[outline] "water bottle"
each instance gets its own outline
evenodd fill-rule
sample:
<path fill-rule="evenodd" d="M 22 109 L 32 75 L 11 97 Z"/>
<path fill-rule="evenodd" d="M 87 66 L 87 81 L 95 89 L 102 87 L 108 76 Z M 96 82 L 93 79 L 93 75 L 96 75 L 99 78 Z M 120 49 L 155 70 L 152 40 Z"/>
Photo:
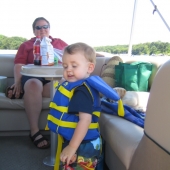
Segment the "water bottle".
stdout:
<path fill-rule="evenodd" d="M 40 48 L 41 41 L 40 36 L 37 36 L 35 41 L 33 45 L 33 49 L 34 61 L 34 65 L 41 65 L 41 61 Z"/>

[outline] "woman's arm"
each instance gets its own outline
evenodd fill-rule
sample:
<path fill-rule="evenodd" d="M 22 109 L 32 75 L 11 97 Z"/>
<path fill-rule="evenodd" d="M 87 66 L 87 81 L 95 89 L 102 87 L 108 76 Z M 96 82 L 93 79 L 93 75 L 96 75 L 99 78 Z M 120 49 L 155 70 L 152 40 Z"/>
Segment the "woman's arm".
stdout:
<path fill-rule="evenodd" d="M 21 82 L 21 79 L 22 75 L 20 74 L 21 68 L 24 64 L 15 64 L 14 67 L 14 72 L 15 84 L 17 84 Z"/>
<path fill-rule="evenodd" d="M 25 64 L 15 64 L 14 67 L 14 84 L 10 87 L 13 88 L 14 87 L 13 91 L 13 95 L 14 93 L 16 98 L 21 94 L 19 93 L 23 92 L 21 85 L 21 79 L 22 75 L 20 73 L 21 67 Z"/>

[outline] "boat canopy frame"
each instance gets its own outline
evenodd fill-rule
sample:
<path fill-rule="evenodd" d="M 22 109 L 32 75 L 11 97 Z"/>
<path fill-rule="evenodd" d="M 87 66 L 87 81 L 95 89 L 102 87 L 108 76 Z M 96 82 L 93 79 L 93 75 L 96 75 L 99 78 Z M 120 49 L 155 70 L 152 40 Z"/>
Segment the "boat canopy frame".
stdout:
<path fill-rule="evenodd" d="M 134 0 L 134 6 L 132 20 L 131 30 L 129 43 L 128 52 L 128 56 L 132 56 L 132 43 L 133 33 L 135 20 L 137 5 L 137 1 L 139 0 Z M 158 9 L 157 4 L 156 6 L 152 0 L 150 0 L 153 6 L 154 6 L 153 15 L 156 11 L 157 12 L 162 20 L 169 31 L 170 31 L 170 27 L 169 26 Z"/>

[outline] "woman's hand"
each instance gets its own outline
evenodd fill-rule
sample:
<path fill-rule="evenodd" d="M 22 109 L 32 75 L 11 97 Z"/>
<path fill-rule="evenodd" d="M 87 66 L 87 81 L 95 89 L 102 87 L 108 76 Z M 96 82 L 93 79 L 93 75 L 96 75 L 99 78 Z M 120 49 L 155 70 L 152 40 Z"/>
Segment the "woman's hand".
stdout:
<path fill-rule="evenodd" d="M 15 98 L 19 98 L 20 97 L 20 93 L 23 93 L 22 87 L 20 82 L 17 83 L 12 85 L 11 87 L 14 87 L 13 92 L 14 95 L 15 93 Z"/>
<path fill-rule="evenodd" d="M 21 93 L 23 93 L 23 92 L 22 88 L 21 83 L 17 83 L 19 84 L 14 84 L 9 88 L 11 89 L 8 89 L 7 93 L 7 97 L 10 98 L 12 98 L 13 95 L 15 95 L 15 98 L 18 99 L 19 98 Z"/>
<path fill-rule="evenodd" d="M 24 64 L 15 64 L 14 69 L 14 76 L 15 80 L 13 86 L 12 84 L 11 88 L 14 88 L 12 92 L 12 95 L 15 95 L 15 98 L 19 98 L 21 92 L 22 94 L 23 92 L 23 91 L 21 83 L 21 79 L 22 75 L 20 74 L 21 68 Z"/>

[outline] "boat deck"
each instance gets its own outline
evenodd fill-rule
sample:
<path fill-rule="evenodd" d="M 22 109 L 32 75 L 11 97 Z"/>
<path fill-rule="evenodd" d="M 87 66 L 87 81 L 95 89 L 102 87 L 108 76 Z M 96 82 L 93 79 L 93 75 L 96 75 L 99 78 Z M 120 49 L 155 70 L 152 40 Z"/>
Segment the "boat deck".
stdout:
<path fill-rule="evenodd" d="M 35 147 L 35 146 L 30 139 L 29 136 L 0 136 L 0 170 L 54 170 L 54 167 L 45 165 L 43 163 L 44 158 L 50 155 L 50 148 L 46 149 L 39 149 Z M 109 170 L 105 164 L 104 163 L 104 168 L 100 168 L 97 170 Z M 47 138 L 50 139 L 50 135 L 46 135 Z"/>
<path fill-rule="evenodd" d="M 43 159 L 48 156 L 50 155 L 50 148 L 46 149 L 37 149 L 28 136 L 13 136 L 8 137 L 4 136 L 5 137 L 0 137 L 0 170 L 53 170 L 54 168 L 43 164 Z M 51 137 L 47 136 L 45 137 L 49 138 Z"/>

